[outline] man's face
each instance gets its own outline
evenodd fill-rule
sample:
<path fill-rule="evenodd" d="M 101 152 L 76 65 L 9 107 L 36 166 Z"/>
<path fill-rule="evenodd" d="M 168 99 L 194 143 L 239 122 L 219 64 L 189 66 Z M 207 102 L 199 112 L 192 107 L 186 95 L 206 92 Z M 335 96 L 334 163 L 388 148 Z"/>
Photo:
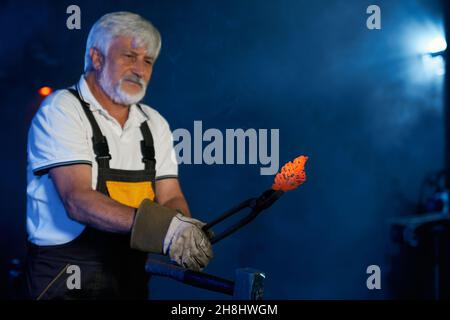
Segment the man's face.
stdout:
<path fill-rule="evenodd" d="M 151 77 L 153 64 L 153 58 L 148 55 L 146 47 L 138 47 L 131 37 L 122 36 L 114 39 L 106 55 L 105 60 L 101 68 L 99 81 L 100 85 L 112 100 L 117 103 L 128 105 L 139 102 L 145 95 L 147 85 Z"/>

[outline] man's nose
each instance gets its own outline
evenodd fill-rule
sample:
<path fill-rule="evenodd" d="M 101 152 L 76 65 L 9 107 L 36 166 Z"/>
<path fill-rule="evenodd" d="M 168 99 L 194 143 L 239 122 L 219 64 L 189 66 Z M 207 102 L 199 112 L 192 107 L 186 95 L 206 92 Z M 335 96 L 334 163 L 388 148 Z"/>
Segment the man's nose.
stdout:
<path fill-rule="evenodd" d="M 145 61 L 142 61 L 139 59 L 138 58 L 134 64 L 132 69 L 133 73 L 142 78 L 143 78 L 145 74 L 145 70 L 146 66 L 145 65 Z"/>

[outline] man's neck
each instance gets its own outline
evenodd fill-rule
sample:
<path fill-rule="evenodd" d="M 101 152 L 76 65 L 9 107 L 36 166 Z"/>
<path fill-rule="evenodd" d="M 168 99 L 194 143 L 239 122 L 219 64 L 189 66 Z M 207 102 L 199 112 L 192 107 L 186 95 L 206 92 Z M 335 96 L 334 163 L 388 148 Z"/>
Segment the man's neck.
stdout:
<path fill-rule="evenodd" d="M 111 100 L 98 83 L 93 72 L 89 72 L 85 77 L 87 84 L 91 92 L 95 98 L 100 104 L 103 108 L 107 110 L 109 114 L 117 120 L 122 127 L 123 127 L 128 118 L 130 106 L 126 105 L 118 104 Z"/>

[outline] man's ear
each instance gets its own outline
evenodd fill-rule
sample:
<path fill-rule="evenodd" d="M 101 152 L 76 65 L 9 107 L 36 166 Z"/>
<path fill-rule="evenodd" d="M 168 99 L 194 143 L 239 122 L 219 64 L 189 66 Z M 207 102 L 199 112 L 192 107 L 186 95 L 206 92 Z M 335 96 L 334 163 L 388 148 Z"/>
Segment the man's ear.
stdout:
<path fill-rule="evenodd" d="M 92 67 L 97 71 L 101 70 L 102 67 L 104 62 L 104 59 L 102 54 L 98 49 L 94 48 L 90 48 L 90 51 L 89 51 L 92 63 Z"/>

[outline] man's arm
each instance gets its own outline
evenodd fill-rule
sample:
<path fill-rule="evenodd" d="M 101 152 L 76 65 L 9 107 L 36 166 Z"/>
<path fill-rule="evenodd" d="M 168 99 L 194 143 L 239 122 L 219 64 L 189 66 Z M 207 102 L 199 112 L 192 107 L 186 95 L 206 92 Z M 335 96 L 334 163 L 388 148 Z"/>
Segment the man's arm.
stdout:
<path fill-rule="evenodd" d="M 121 204 L 102 194 L 92 189 L 91 184 L 91 166 L 79 164 L 75 165 L 57 167 L 50 169 L 49 175 L 53 181 L 67 211 L 71 218 L 82 223 L 87 224 L 101 230 L 126 233 L 132 229 L 130 243 L 131 248 L 147 252 L 161 253 L 168 254 L 172 260 L 188 268 L 195 270 L 200 270 L 206 266 L 213 255 L 211 245 L 205 235 L 201 230 L 203 224 L 199 221 L 177 215 L 175 211 L 166 207 L 172 206 L 189 213 L 188 208 L 177 179 L 167 179 L 157 182 L 155 187 L 157 195 L 165 206 L 146 200 L 142 202 L 135 216 L 135 209 Z M 169 232 L 169 226 L 175 222 L 175 227 Z"/>
<path fill-rule="evenodd" d="M 167 179 L 157 180 L 156 182 L 155 191 L 156 199 L 160 205 L 173 209 L 178 209 L 182 211 L 186 217 L 191 217 L 190 211 L 186 200 L 180 186 L 179 180 L 176 178 L 165 178 Z"/>
<path fill-rule="evenodd" d="M 50 169 L 49 174 L 55 185 L 70 218 L 77 221 L 101 230 L 106 231 L 122 233 L 126 233 L 131 230 L 133 222 L 135 209 L 131 207 L 123 205 L 99 192 L 92 189 L 91 182 L 91 166 L 82 164 L 77 165 L 63 166 Z"/>

